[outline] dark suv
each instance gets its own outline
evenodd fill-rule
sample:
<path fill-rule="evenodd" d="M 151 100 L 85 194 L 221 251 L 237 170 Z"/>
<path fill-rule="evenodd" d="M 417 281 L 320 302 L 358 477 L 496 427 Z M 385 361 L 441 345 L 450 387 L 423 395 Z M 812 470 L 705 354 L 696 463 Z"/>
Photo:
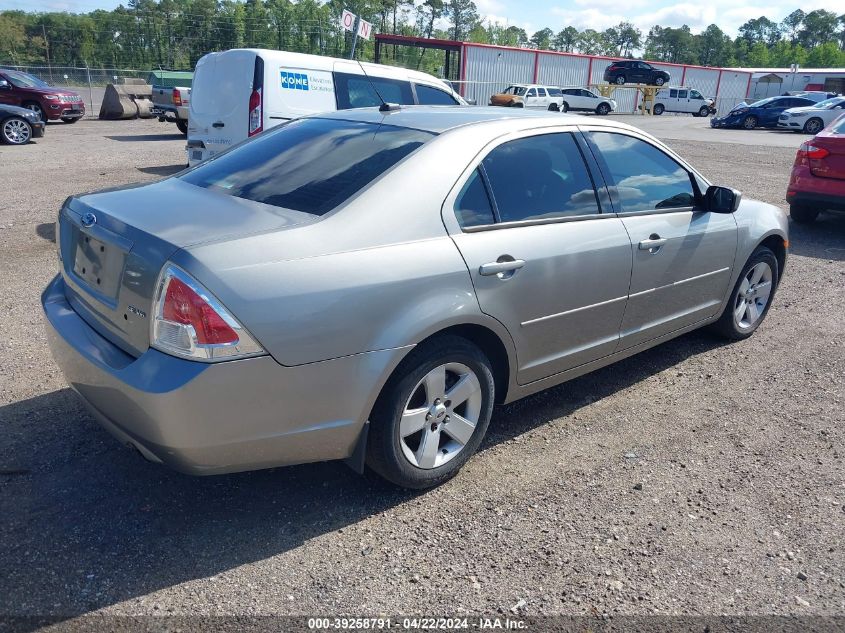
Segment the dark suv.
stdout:
<path fill-rule="evenodd" d="M 52 87 L 42 80 L 30 74 L 18 71 L 0 68 L 0 103 L 27 108 L 38 113 L 43 122 L 60 119 L 66 123 L 74 123 L 85 115 L 85 108 L 81 96 L 75 92 L 64 89 Z"/>
<path fill-rule="evenodd" d="M 604 70 L 604 80 L 609 83 L 614 83 L 620 85 L 631 83 L 661 86 L 670 81 L 670 74 L 664 71 L 658 69 L 643 61 L 637 60 L 614 61 Z"/>

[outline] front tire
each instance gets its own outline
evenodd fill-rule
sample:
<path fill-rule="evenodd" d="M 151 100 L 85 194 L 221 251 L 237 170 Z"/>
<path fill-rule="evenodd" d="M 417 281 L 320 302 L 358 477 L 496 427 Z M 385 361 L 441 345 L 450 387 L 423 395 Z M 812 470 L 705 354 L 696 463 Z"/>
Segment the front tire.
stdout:
<path fill-rule="evenodd" d="M 795 223 L 804 224 L 810 224 L 815 221 L 819 214 L 819 209 L 807 206 L 791 204 L 790 207 L 790 216 Z"/>
<path fill-rule="evenodd" d="M 661 86 L 665 83 L 665 79 L 662 77 L 657 77 L 654 82 L 656 86 Z"/>
<path fill-rule="evenodd" d="M 35 102 L 29 102 L 24 104 L 23 108 L 24 107 L 37 113 L 43 122 L 46 124 L 48 121 L 46 113 L 39 103 Z"/>
<path fill-rule="evenodd" d="M 698 112 L 698 116 L 701 117 L 708 117 L 710 112 L 709 107 L 706 106 L 702 106 Z"/>
<path fill-rule="evenodd" d="M 746 263 L 736 283 L 729 300 L 720 318 L 714 325 L 714 330 L 724 337 L 733 340 L 740 340 L 750 337 L 763 321 L 769 309 L 779 282 L 779 271 L 777 258 L 770 249 L 760 246 L 754 252 Z"/>
<path fill-rule="evenodd" d="M 22 145 L 28 143 L 32 137 L 32 127 L 23 117 L 12 116 L 1 123 L 0 128 L 0 139 L 4 144 L 13 145 Z"/>
<path fill-rule="evenodd" d="M 610 110 L 611 110 L 609 104 L 605 103 L 601 103 L 596 109 L 596 113 L 599 115 L 605 116 L 605 115 L 609 114 Z"/>
<path fill-rule="evenodd" d="M 757 127 L 758 121 L 757 117 L 753 115 L 749 115 L 744 119 L 742 123 L 742 127 L 747 130 L 751 130 Z"/>
<path fill-rule="evenodd" d="M 478 448 L 484 436 L 491 417 L 495 392 L 492 370 L 489 360 L 473 343 L 456 336 L 444 336 L 419 345 L 400 364 L 385 386 L 371 414 L 366 463 L 373 470 L 387 480 L 403 488 L 422 489 L 436 486 L 452 478 Z"/>
<path fill-rule="evenodd" d="M 803 130 L 807 134 L 809 134 L 814 136 L 820 132 L 824 127 L 824 122 L 820 119 L 815 117 L 808 120 L 805 124 Z"/>

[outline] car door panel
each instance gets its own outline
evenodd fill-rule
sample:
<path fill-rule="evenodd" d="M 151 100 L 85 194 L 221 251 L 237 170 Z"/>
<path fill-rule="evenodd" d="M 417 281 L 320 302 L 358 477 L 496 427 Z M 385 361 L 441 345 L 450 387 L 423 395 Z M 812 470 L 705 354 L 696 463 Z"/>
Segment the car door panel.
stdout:
<path fill-rule="evenodd" d="M 589 220 L 525 226 L 453 235 L 455 242 L 467 263 L 482 311 L 502 322 L 513 337 L 518 356 L 517 381 L 526 384 L 610 354 L 616 349 L 627 298 L 631 267 L 631 244 L 621 220 L 612 216 Z M 506 279 L 498 275 L 481 275 L 481 265 L 497 261 L 504 256 L 524 260 L 525 264 Z"/>
<path fill-rule="evenodd" d="M 736 252 L 737 228 L 733 215 L 687 210 L 680 210 L 675 212 L 647 214 L 622 218 L 623 222 L 632 240 L 634 260 L 629 299 L 621 329 L 620 351 L 716 315 L 727 291 Z M 667 242 L 656 249 L 640 248 L 640 242 L 646 242 L 655 235 Z"/>
<path fill-rule="evenodd" d="M 732 214 L 718 214 L 694 209 L 701 198 L 688 170 L 663 150 L 645 139 L 622 133 L 589 130 L 585 135 L 611 191 L 611 197 L 632 242 L 633 263 L 629 297 L 621 329 L 619 350 L 624 350 L 715 315 L 727 292 L 737 246 L 737 224 Z"/>
<path fill-rule="evenodd" d="M 585 161 L 584 152 L 590 153 L 571 133 L 542 131 L 500 141 L 479 156 L 481 164 L 444 206 L 444 220 L 468 267 L 481 310 L 501 322 L 511 334 L 517 351 L 517 381 L 523 385 L 608 355 L 616 349 L 630 281 L 632 255 L 630 239 L 621 220 L 613 214 L 601 214 L 589 165 L 595 164 L 591 156 Z M 454 213 L 451 225 L 445 214 Z"/>

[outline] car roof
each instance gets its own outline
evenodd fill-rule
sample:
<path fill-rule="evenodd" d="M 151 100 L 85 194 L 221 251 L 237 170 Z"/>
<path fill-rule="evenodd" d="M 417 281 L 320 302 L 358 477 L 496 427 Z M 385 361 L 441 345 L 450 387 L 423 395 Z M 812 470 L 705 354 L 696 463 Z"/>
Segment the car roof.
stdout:
<path fill-rule="evenodd" d="M 513 130 L 530 129 L 547 125 L 588 124 L 593 122 L 589 117 L 546 111 L 533 112 L 529 110 L 497 107 L 467 106 L 402 106 L 397 110 L 381 113 L 378 108 L 362 108 L 316 114 L 312 117 L 386 124 L 432 132 L 437 134 L 462 127 L 507 121 Z M 604 127 L 616 127 L 630 130 L 635 128 L 626 124 L 603 118 L 600 123 Z"/>

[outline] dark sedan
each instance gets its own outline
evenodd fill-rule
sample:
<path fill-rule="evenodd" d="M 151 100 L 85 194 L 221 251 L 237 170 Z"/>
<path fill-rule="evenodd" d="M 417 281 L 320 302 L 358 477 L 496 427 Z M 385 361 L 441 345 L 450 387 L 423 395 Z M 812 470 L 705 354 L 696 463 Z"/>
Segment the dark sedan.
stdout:
<path fill-rule="evenodd" d="M 40 118 L 38 114 L 29 109 L 0 103 L 0 141 L 5 144 L 14 145 L 22 145 L 28 143 L 32 138 L 43 137 L 45 128 L 45 124 Z"/>
<path fill-rule="evenodd" d="M 814 105 L 814 101 L 803 97 L 787 96 L 778 96 L 762 99 L 749 105 L 744 102 L 734 107 L 726 116 L 711 118 L 711 127 L 741 128 L 750 130 L 759 127 L 776 128 L 781 114 L 787 109 Z"/>

